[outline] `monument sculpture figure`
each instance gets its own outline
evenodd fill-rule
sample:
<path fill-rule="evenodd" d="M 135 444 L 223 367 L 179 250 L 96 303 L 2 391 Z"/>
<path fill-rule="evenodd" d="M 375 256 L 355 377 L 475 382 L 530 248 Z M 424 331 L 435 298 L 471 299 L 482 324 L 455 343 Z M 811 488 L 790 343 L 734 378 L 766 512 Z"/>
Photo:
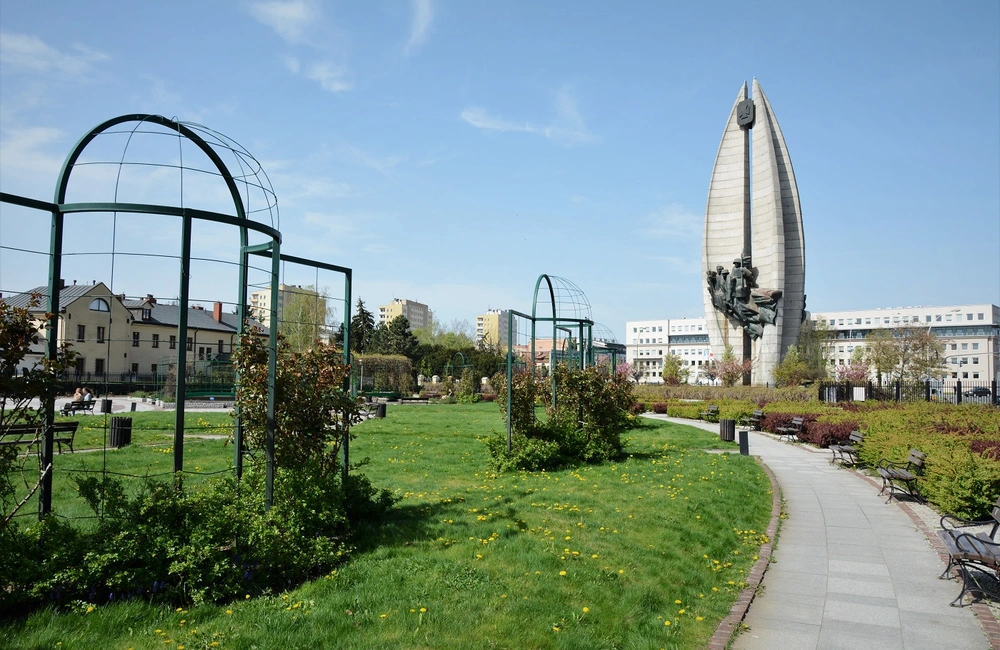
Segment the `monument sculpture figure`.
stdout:
<path fill-rule="evenodd" d="M 753 360 L 753 376 L 744 376 L 744 384 L 772 382 L 773 371 L 791 344 L 796 343 L 805 308 L 804 280 L 805 274 L 804 238 L 797 185 L 785 142 L 771 106 L 756 79 L 752 81 L 752 99 L 744 82 L 732 108 L 715 161 L 707 202 L 702 261 L 706 272 L 705 309 L 712 354 L 718 360 L 729 346 L 739 358 Z"/>

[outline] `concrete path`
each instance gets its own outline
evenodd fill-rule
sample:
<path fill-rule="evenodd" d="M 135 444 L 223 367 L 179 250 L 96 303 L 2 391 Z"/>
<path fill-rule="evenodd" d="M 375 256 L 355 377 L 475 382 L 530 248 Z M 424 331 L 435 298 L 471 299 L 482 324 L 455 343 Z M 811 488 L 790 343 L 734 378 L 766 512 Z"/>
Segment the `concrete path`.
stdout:
<path fill-rule="evenodd" d="M 744 622 L 749 629 L 741 634 L 732 646 L 735 650 L 818 649 L 903 649 L 907 650 L 976 649 L 990 648 L 990 644 L 971 608 L 949 606 L 961 589 L 957 581 L 937 579 L 945 566 L 918 526 L 894 502 L 887 504 L 876 488 L 853 472 L 830 465 L 830 452 L 778 440 L 753 431 L 750 435 L 750 453 L 761 458 L 776 476 L 786 503 L 787 518 L 782 523 L 771 563 L 763 578 L 763 590 L 754 598 Z M 671 418 L 662 418 L 718 432 L 718 426 Z"/>

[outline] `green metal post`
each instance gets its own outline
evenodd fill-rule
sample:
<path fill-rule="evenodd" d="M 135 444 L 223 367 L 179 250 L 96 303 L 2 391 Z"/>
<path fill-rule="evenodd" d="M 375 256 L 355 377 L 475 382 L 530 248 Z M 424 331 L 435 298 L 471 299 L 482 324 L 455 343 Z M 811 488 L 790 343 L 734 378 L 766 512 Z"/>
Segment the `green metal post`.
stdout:
<path fill-rule="evenodd" d="M 344 349 L 343 353 L 345 365 L 350 365 L 350 337 L 351 315 L 352 285 L 352 271 L 345 271 L 345 290 L 344 331 L 343 343 Z M 349 460 L 349 446 L 350 436 L 349 427 L 347 427 L 347 433 L 344 438 L 343 445 L 343 478 L 346 480 L 348 472 Z M 356 391 L 352 382 L 353 368 L 346 378 L 345 383 L 344 390 L 349 390 L 352 399 L 356 397 Z"/>
<path fill-rule="evenodd" d="M 241 227 L 240 278 L 237 309 L 238 321 L 238 340 L 241 345 L 245 331 L 246 321 L 249 315 L 247 311 L 247 293 L 249 258 L 247 249 L 248 243 L 248 231 L 245 227 Z M 243 426 L 238 399 L 235 403 L 234 434 L 234 466 L 237 479 L 241 479 L 243 472 Z M 235 374 L 235 382 L 238 387 L 241 379 L 238 370 Z"/>
<path fill-rule="evenodd" d="M 182 218 L 182 247 L 180 265 L 180 271 L 177 370 L 175 374 L 176 381 L 175 400 L 174 467 L 174 473 L 183 471 L 184 416 L 185 412 L 187 343 L 190 274 L 192 227 L 192 217 L 185 214 Z"/>
<path fill-rule="evenodd" d="M 276 239 L 272 242 L 271 261 L 271 279 L 270 312 L 272 316 L 269 331 L 269 348 L 268 371 L 266 437 L 265 454 L 266 464 L 265 508 L 269 510 L 273 504 L 273 489 L 275 470 L 275 460 L 274 455 L 276 423 L 275 419 L 277 358 L 278 340 L 278 311 L 280 264 L 280 244 Z"/>
<path fill-rule="evenodd" d="M 506 409 L 507 431 L 507 452 L 510 453 L 512 449 L 512 427 L 511 423 L 512 385 L 513 353 L 513 329 L 514 315 L 512 311 L 508 311 L 508 340 L 506 364 L 506 374 L 507 394 Z M 532 355 L 534 353 L 532 344 Z"/>
<path fill-rule="evenodd" d="M 50 238 L 50 252 L 48 301 L 47 310 L 52 315 L 47 334 L 46 356 L 49 361 L 56 361 L 59 351 L 58 337 L 59 333 L 59 298 L 61 286 L 61 265 L 64 219 L 58 208 L 52 211 L 52 218 Z M 41 452 L 41 466 L 44 472 L 39 489 L 39 519 L 51 513 L 52 506 L 53 440 L 52 427 L 54 420 L 54 397 L 46 397 L 42 407 L 44 411 L 44 425 Z"/>

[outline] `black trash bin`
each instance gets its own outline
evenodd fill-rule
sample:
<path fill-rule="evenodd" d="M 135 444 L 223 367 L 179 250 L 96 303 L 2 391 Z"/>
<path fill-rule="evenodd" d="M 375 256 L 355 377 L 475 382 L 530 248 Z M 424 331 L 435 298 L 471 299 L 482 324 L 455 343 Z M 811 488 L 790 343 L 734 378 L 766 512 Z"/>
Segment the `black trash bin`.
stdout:
<path fill-rule="evenodd" d="M 111 417 L 111 423 L 109 441 L 109 445 L 114 448 L 120 449 L 127 445 L 131 444 L 132 421 L 132 417 Z"/>
<path fill-rule="evenodd" d="M 739 446 L 740 454 L 745 456 L 749 455 L 749 447 L 748 443 L 749 431 L 747 430 L 739 430 Z"/>
<path fill-rule="evenodd" d="M 387 403 L 381 402 L 377 405 L 375 417 L 378 418 L 386 418 Z"/>
<path fill-rule="evenodd" d="M 112 412 L 112 399 L 101 399 L 101 412 L 106 414 Z"/>
<path fill-rule="evenodd" d="M 735 441 L 735 431 L 736 421 L 732 419 L 720 419 L 719 423 L 720 431 L 720 441 Z"/>

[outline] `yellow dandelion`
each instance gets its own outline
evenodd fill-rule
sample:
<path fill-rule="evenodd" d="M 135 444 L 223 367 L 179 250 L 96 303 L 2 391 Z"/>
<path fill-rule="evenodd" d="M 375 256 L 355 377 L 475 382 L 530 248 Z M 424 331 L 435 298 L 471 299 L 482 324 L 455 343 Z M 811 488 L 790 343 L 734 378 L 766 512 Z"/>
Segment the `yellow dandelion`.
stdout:
<path fill-rule="evenodd" d="M 228 615 L 232 615 L 233 614 L 233 610 L 229 609 L 227 609 L 225 613 Z"/>
<path fill-rule="evenodd" d="M 426 613 L 427 611 L 428 610 L 424 607 L 421 607 L 420 610 L 421 613 Z"/>
<path fill-rule="evenodd" d="M 387 617 L 387 615 L 386 613 L 382 613 L 380 616 L 380 618 L 384 618 L 383 619 Z"/>
<path fill-rule="evenodd" d="M 675 599 L 675 604 L 681 604 L 682 601 L 679 599 Z"/>
<path fill-rule="evenodd" d="M 585 607 L 582 608 L 582 610 L 584 613 L 588 613 L 590 610 L 588 609 L 590 608 L 585 606 Z"/>
<path fill-rule="evenodd" d="M 566 576 L 567 574 L 568 573 L 564 570 L 563 570 L 559 572 L 560 577 L 561 576 Z"/>
<path fill-rule="evenodd" d="M 671 625 L 671 621 L 670 620 L 666 620 L 664 624 L 665 626 L 669 626 Z"/>
<path fill-rule="evenodd" d="M 88 607 L 86 611 L 88 612 L 86 613 L 90 613 L 94 610 L 94 606 L 88 606 Z"/>
<path fill-rule="evenodd" d="M 701 616 L 697 616 L 696 619 L 698 621 L 702 621 L 703 619 L 703 617 Z"/>

